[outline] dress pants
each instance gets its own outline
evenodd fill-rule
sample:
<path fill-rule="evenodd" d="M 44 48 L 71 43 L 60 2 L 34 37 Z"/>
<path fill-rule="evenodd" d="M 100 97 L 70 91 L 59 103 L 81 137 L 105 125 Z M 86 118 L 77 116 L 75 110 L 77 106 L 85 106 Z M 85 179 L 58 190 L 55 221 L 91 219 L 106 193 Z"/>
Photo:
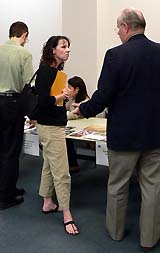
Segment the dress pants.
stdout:
<path fill-rule="evenodd" d="M 66 140 L 67 149 L 68 159 L 69 165 L 70 167 L 74 166 L 78 166 L 77 159 L 77 157 L 75 149 L 73 140 L 67 139 Z"/>
<path fill-rule="evenodd" d="M 142 152 L 123 152 L 110 150 L 108 151 L 109 161 L 109 177 L 108 181 L 107 202 L 106 219 L 106 223 L 107 229 L 111 237 L 115 240 L 119 240 L 123 239 L 125 229 L 126 217 L 127 213 L 128 201 L 129 181 L 136 167 L 137 169 L 137 173 L 141 191 L 142 198 L 140 216 L 140 242 L 141 246 L 146 247 L 153 247 L 157 243 L 160 238 L 160 149 L 153 150 Z"/>
<path fill-rule="evenodd" d="M 55 190 L 58 202 L 60 209 L 69 209 L 70 195 L 71 179 L 70 177 L 68 164 L 66 144 L 65 137 L 65 127 L 55 126 L 49 126 L 37 124 L 37 129 L 40 140 L 43 146 L 43 156 L 44 160 L 43 165 L 41 179 L 39 194 L 43 197 L 52 197 L 54 194 L 54 190 Z"/>
<path fill-rule="evenodd" d="M 16 93 L 15 96 L 0 96 L 0 153 L 0 202 L 7 201 L 14 197 L 14 193 L 16 189 L 16 184 L 18 179 L 19 171 L 19 157 L 21 150 L 23 138 L 24 126 L 24 119 L 23 110 L 21 105 L 22 101 L 20 100 L 20 96 L 16 96 Z"/>

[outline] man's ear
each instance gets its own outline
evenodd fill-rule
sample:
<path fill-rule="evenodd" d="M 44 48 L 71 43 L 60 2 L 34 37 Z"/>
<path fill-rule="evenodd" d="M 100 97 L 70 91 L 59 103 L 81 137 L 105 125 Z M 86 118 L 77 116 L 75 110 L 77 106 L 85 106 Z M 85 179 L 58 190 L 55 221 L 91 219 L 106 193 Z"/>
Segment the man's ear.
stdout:
<path fill-rule="evenodd" d="M 126 33 L 128 33 L 130 28 L 129 29 L 129 25 L 126 23 L 124 23 L 124 25 Z"/>
<path fill-rule="evenodd" d="M 24 39 L 26 39 L 28 36 L 28 32 L 24 32 L 21 37 Z"/>
<path fill-rule="evenodd" d="M 27 41 L 28 33 L 29 32 L 24 32 L 19 39 L 21 47 L 22 46 L 24 46 Z"/>

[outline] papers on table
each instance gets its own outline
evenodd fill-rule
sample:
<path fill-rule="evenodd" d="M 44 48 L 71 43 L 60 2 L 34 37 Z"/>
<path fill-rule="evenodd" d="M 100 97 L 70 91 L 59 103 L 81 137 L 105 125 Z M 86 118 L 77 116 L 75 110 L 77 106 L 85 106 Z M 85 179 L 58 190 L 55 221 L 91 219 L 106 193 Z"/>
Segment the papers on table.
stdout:
<path fill-rule="evenodd" d="M 75 128 L 71 128 L 70 126 L 70 129 L 66 131 L 66 135 L 70 137 L 84 137 L 86 139 L 91 140 L 106 141 L 106 133 L 103 129 L 103 132 L 101 129 L 99 133 L 97 128 L 96 131 L 91 131 L 90 128 L 87 127 L 81 130 L 77 131 L 75 131 Z"/>
<path fill-rule="evenodd" d="M 74 132 L 75 132 L 76 128 L 77 127 L 71 126 L 67 126 L 66 125 L 65 130 L 66 135 L 68 135 Z"/>
<path fill-rule="evenodd" d="M 106 126 L 102 125 L 104 126 L 98 125 L 90 125 L 84 128 L 84 129 L 91 132 L 103 133 L 104 135 L 106 132 Z"/>
<path fill-rule="evenodd" d="M 36 127 L 28 128 L 30 127 L 25 126 L 24 129 L 24 133 L 33 133 L 37 134 L 37 132 Z"/>
<path fill-rule="evenodd" d="M 105 141 L 106 140 L 106 136 L 104 134 L 104 136 L 97 133 L 93 133 L 95 132 L 85 135 L 85 138 L 94 140 Z"/>

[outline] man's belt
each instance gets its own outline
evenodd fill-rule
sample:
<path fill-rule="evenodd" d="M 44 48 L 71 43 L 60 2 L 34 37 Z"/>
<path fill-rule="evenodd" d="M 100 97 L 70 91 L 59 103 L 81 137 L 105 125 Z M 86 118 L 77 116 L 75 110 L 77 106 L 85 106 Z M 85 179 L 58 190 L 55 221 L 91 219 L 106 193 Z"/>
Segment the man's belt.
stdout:
<path fill-rule="evenodd" d="M 15 91 L 15 93 L 5 92 L 0 92 L 0 96 L 9 97 L 19 97 L 20 95 L 20 93 L 16 93 Z"/>

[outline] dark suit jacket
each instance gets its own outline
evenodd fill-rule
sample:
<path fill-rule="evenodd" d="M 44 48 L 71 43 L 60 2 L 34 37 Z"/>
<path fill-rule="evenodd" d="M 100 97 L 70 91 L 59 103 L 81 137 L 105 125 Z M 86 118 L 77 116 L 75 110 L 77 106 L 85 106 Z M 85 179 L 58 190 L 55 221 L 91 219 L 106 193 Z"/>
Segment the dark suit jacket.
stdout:
<path fill-rule="evenodd" d="M 143 34 L 133 36 L 125 43 L 107 51 L 98 83 L 98 88 L 94 93 L 89 101 L 80 105 L 80 111 L 85 118 L 91 117 L 104 110 L 105 107 L 108 107 L 107 134 L 107 142 L 108 148 L 119 151 L 146 150 L 160 148 L 160 44 L 148 40 Z"/>

